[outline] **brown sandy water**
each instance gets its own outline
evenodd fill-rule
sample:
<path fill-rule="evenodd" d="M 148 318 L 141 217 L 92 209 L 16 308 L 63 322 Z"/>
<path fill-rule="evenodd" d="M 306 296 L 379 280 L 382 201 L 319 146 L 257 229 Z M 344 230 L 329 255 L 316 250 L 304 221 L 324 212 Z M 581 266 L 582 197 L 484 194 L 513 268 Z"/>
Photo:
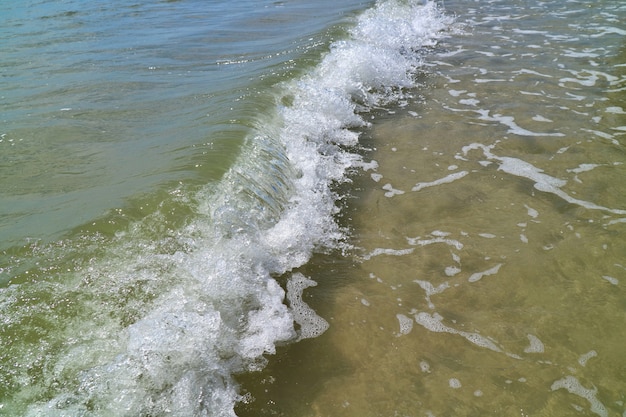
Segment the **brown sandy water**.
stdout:
<path fill-rule="evenodd" d="M 340 416 L 533 416 L 626 416 L 626 290 L 626 174 L 624 140 L 626 120 L 626 50 L 619 35 L 626 9 L 615 2 L 603 2 L 604 8 L 590 10 L 585 3 L 528 5 L 523 2 L 491 2 L 479 11 L 450 1 L 445 5 L 471 27 L 465 35 L 451 37 L 425 58 L 427 64 L 413 99 L 372 117 L 373 126 L 362 138 L 377 166 L 356 177 L 343 217 L 351 225 L 355 254 L 317 257 L 305 272 L 320 284 L 307 292 L 307 300 L 331 325 L 323 336 L 287 347 L 271 360 L 265 372 L 241 379 L 252 400 L 239 408 L 239 415 Z"/>

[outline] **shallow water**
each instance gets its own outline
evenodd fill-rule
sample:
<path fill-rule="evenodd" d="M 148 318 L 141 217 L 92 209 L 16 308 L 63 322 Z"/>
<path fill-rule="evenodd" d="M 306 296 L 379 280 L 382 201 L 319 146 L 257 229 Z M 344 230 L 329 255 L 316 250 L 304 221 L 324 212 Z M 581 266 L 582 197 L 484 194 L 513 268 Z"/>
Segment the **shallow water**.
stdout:
<path fill-rule="evenodd" d="M 622 230 L 626 216 L 623 179 L 626 124 L 625 7 L 615 0 L 600 3 L 499 1 L 465 3 L 447 0 L 442 10 L 421 1 L 331 4 L 298 2 L 237 3 L 163 2 L 117 8 L 95 1 L 91 10 L 43 2 L 10 17 L 15 42 L 31 38 L 32 61 L 16 47 L 5 70 L 16 86 L 25 72 L 42 82 L 31 89 L 6 88 L 3 98 L 11 105 L 6 132 L 2 132 L 2 247 L 0 271 L 0 367 L 0 415 L 59 416 L 238 416 L 624 415 L 626 363 L 623 359 L 626 264 Z M 50 67 L 36 64 L 57 57 L 51 69 L 65 75 L 65 88 L 44 81 Z M 41 37 L 59 26 L 88 37 Z M 67 39 L 80 46 L 78 54 L 58 54 Z"/>
<path fill-rule="evenodd" d="M 241 415 L 257 415 L 259 405 L 266 415 L 347 416 L 626 415 L 626 397 L 623 323 L 626 305 L 626 245 L 622 233 L 626 215 L 625 165 L 626 85 L 623 17 L 626 9 L 614 1 L 592 9 L 582 2 L 532 4 L 492 1 L 472 8 L 463 3 L 446 1 L 446 10 L 457 15 L 457 23 L 466 23 L 464 34 L 446 38 L 428 55 L 413 99 L 371 115 L 373 126 L 362 138 L 376 167 L 356 177 L 345 215 L 358 250 L 352 259 L 339 262 L 316 257 L 309 269 L 325 289 L 311 290 L 310 304 L 332 324 L 322 337 L 286 348 L 257 379 L 244 383 L 256 399 Z"/>

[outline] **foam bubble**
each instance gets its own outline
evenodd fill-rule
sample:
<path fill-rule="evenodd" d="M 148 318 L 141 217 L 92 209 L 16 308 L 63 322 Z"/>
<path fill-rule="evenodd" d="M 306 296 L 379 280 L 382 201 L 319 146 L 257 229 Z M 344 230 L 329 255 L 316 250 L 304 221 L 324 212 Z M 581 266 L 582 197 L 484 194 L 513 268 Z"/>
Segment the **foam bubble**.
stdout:
<path fill-rule="evenodd" d="M 605 275 L 601 277 L 613 285 L 617 285 L 619 284 L 619 280 L 613 277 L 606 275 Z"/>
<path fill-rule="evenodd" d="M 480 101 L 476 99 L 463 99 L 458 101 L 460 102 L 458 103 L 471 106 L 475 106 L 480 103 Z"/>
<path fill-rule="evenodd" d="M 377 248 L 362 257 L 366 260 L 370 259 L 373 257 L 382 255 L 401 256 L 410 254 L 414 252 L 414 248 L 404 249 L 399 249 L 381 248 Z"/>
<path fill-rule="evenodd" d="M 504 116 L 500 114 L 496 114 L 490 115 L 490 111 L 485 109 L 475 110 L 480 115 L 479 119 L 487 121 L 494 121 L 509 127 L 508 133 L 511 133 L 522 136 L 554 136 L 559 137 L 566 136 L 562 133 L 558 132 L 553 133 L 541 132 L 535 132 L 525 129 L 521 127 L 514 122 L 515 118 L 511 116 Z M 493 81 L 506 81 L 504 80 L 483 80 L 484 82 Z"/>
<path fill-rule="evenodd" d="M 502 265 L 503 264 L 498 264 L 493 267 L 485 271 L 474 273 L 468 278 L 469 283 L 470 282 L 474 282 L 479 281 L 482 277 L 487 276 L 493 275 L 497 273 Z"/>
<path fill-rule="evenodd" d="M 455 378 L 451 378 L 450 380 L 449 378 L 449 386 L 454 389 L 458 389 L 462 387 L 462 385 L 460 381 L 459 380 Z"/>
<path fill-rule="evenodd" d="M 448 239 L 440 237 L 436 237 L 431 239 L 421 239 L 418 237 L 414 238 L 407 238 L 407 240 L 410 245 L 414 245 L 425 246 L 438 243 L 443 243 L 451 246 L 458 250 L 462 249 L 464 245 L 460 241 L 453 239 Z"/>
<path fill-rule="evenodd" d="M 461 272 L 461 269 L 455 266 L 447 266 L 444 271 L 446 275 L 451 277 L 456 275 Z"/>
<path fill-rule="evenodd" d="M 328 322 L 321 317 L 302 300 L 302 294 L 305 289 L 312 286 L 317 286 L 316 282 L 299 273 L 294 273 L 287 283 L 287 296 L 294 319 L 294 321 L 300 325 L 299 334 L 299 339 L 314 338 L 322 334 L 327 330 L 329 326 Z"/>
<path fill-rule="evenodd" d="M 527 209 L 527 214 L 532 218 L 537 218 L 539 214 L 538 211 L 526 205 L 523 206 Z"/>
<path fill-rule="evenodd" d="M 436 287 L 432 285 L 429 281 L 419 280 L 414 280 L 414 282 L 418 284 L 426 293 L 426 299 L 428 303 L 430 308 L 435 308 L 434 304 L 431 301 L 431 296 L 437 294 L 441 293 L 449 287 L 449 283 L 445 282 L 441 284 Z"/>
<path fill-rule="evenodd" d="M 584 354 L 579 357 L 578 361 L 581 366 L 586 366 L 588 360 L 590 359 L 598 356 L 597 352 L 594 350 L 592 350 Z"/>
<path fill-rule="evenodd" d="M 421 190 L 425 188 L 436 186 L 453 182 L 462 178 L 466 176 L 469 173 L 466 171 L 461 171 L 459 172 L 453 173 L 440 179 L 429 182 L 421 182 L 416 184 L 412 189 L 412 191 L 416 192 Z"/>
<path fill-rule="evenodd" d="M 401 195 L 405 193 L 404 191 L 396 189 L 394 189 L 392 185 L 388 183 L 389 184 L 385 184 L 382 188 L 388 192 L 384 192 L 385 197 L 389 197 L 388 198 L 392 197 L 396 195 Z"/>
<path fill-rule="evenodd" d="M 415 315 L 415 321 L 427 329 L 434 332 L 456 334 L 460 335 L 475 345 L 489 349 L 498 352 L 502 351 L 495 343 L 480 334 L 456 330 L 450 327 L 446 326 L 442 323 L 443 317 L 436 313 L 432 315 L 425 312 L 421 312 Z"/>
<path fill-rule="evenodd" d="M 413 327 L 413 320 L 410 318 L 402 314 L 397 314 L 396 316 L 399 322 L 400 334 L 404 335 L 410 333 Z"/>
<path fill-rule="evenodd" d="M 419 312 L 415 317 L 415 321 L 427 329 L 434 332 L 448 332 L 449 328 L 442 323 L 443 317 L 436 313 L 432 315 L 425 312 Z M 452 333 L 456 333 L 456 331 L 452 331 Z"/>
<path fill-rule="evenodd" d="M 529 353 L 543 353 L 544 351 L 544 346 L 540 339 L 535 336 L 531 334 L 528 334 L 527 337 L 529 339 L 530 345 L 524 349 L 524 352 Z"/>
<path fill-rule="evenodd" d="M 626 114 L 626 112 L 622 107 L 616 106 L 610 106 L 605 109 L 605 110 L 607 113 L 620 114 Z"/>
<path fill-rule="evenodd" d="M 569 169 L 565 170 L 568 172 L 577 173 L 581 173 L 585 172 L 590 171 L 598 167 L 602 166 L 602 164 L 580 164 L 577 168 Z"/>
<path fill-rule="evenodd" d="M 553 121 L 540 115 L 535 115 L 532 119 L 539 122 L 551 122 Z"/>
<path fill-rule="evenodd" d="M 551 389 L 553 391 L 560 389 L 564 389 L 571 393 L 587 400 L 590 404 L 590 411 L 602 417 L 608 417 L 608 413 L 606 407 L 596 398 L 597 390 L 596 388 L 590 389 L 585 388 L 574 376 L 567 376 L 564 378 L 556 381 L 552 384 Z"/>

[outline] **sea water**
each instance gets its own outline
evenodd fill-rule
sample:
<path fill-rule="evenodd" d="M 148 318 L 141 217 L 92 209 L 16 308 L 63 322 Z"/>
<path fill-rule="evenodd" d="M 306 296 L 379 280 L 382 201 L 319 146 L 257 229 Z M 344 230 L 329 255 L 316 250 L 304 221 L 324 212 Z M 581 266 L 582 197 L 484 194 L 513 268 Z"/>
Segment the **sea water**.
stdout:
<path fill-rule="evenodd" d="M 114 6 L 106 2 L 31 2 L 3 7 L 3 107 L 0 157 L 2 260 L 0 267 L 0 415 L 54 416 L 389 415 L 622 415 L 624 411 L 624 241 L 620 236 L 626 212 L 623 188 L 626 74 L 624 44 L 626 8 L 619 3 L 489 1 L 430 3 L 394 0 L 377 2 L 213 2 L 175 1 Z"/>
<path fill-rule="evenodd" d="M 618 1 L 591 5 L 585 2 L 445 1 L 445 13 L 455 19 L 439 42 L 423 51 L 422 64 L 416 72 L 412 96 L 366 113 L 372 125 L 360 136 L 370 162 L 347 189 L 343 221 L 350 225 L 351 241 L 356 249 L 352 257 L 316 256 L 307 266 L 308 275 L 318 277 L 319 287 L 309 289 L 309 302 L 331 325 L 321 337 L 284 347 L 260 374 L 249 374 L 243 386 L 256 401 L 239 407 L 240 415 L 373 416 L 473 416 L 495 415 L 622 416 L 626 413 L 624 308 L 626 271 L 624 230 L 625 212 L 626 51 L 624 22 L 626 7 Z"/>

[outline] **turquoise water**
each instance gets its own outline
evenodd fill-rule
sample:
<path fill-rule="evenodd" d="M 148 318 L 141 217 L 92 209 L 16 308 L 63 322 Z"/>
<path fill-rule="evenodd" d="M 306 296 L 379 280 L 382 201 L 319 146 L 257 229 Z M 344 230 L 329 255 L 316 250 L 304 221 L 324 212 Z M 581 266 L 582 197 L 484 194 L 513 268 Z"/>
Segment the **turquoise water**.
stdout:
<path fill-rule="evenodd" d="M 624 238 L 624 115 L 626 8 L 617 1 L 532 3 L 510 0 L 432 3 L 394 0 L 377 2 L 236 2 L 168 1 L 117 6 L 106 2 L 30 2 L 0 6 L 2 60 L 0 158 L 0 415 L 51 416 L 310 416 L 579 415 L 624 416 Z"/>
<path fill-rule="evenodd" d="M 115 5 L 108 2 L 43 2 L 4 3 L 2 7 L 2 143 L 2 246 L 21 243 L 25 237 L 48 240 L 124 204 L 126 200 L 176 181 L 205 183 L 219 179 L 234 160 L 245 137 L 258 115 L 272 104 L 267 88 L 308 66 L 307 53 L 320 54 L 319 48 L 331 38 L 331 25 L 345 19 L 359 7 L 359 1 L 330 9 L 323 4 L 267 2 L 158 2 Z"/>

